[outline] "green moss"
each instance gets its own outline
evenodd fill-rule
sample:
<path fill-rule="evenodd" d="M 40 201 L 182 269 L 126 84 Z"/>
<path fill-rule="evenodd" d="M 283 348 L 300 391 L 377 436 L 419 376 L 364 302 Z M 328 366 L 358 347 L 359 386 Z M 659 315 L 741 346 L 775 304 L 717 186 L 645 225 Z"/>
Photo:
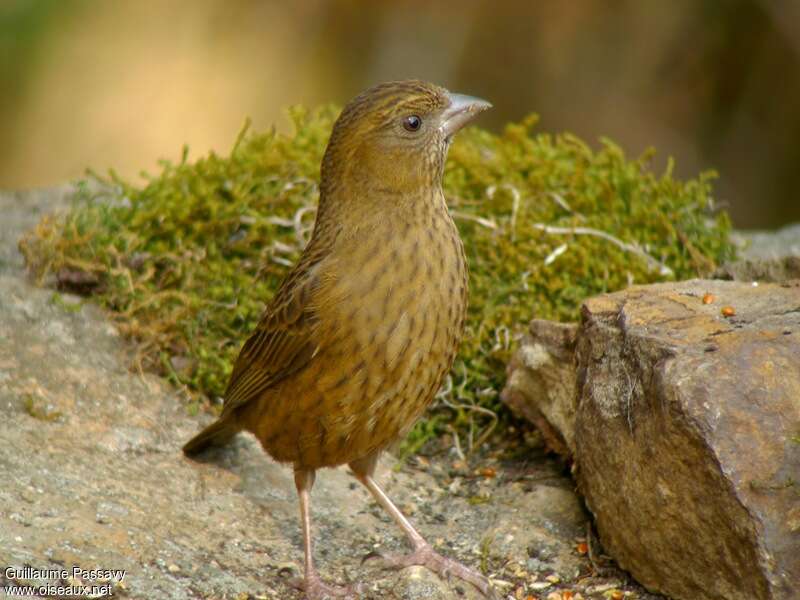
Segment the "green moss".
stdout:
<path fill-rule="evenodd" d="M 80 185 L 73 208 L 66 215 L 46 217 L 19 242 L 30 269 L 42 281 L 89 294 L 109 310 L 123 332 L 137 341 L 141 365 L 213 398 L 222 394 L 236 354 L 290 265 L 298 258 L 312 226 L 320 161 L 337 109 L 328 106 L 312 111 L 296 108 L 289 112 L 295 129 L 288 135 L 242 131 L 229 156 L 210 155 L 190 163 L 186 149 L 180 163 L 161 162 L 161 173 L 140 186 L 126 182 L 112 172 L 107 179 L 93 175 Z M 450 152 L 443 184 L 467 248 L 471 283 L 468 331 L 446 392 L 440 395 L 447 417 L 472 440 L 481 438 L 480 427 L 493 423 L 505 369 L 515 339 L 532 317 L 574 321 L 585 297 L 639 283 L 702 275 L 733 255 L 727 214 L 714 211 L 710 172 L 685 182 L 674 179 L 671 164 L 661 176 L 649 170 L 650 153 L 633 161 L 607 139 L 595 150 L 572 135 L 533 134 L 536 117 L 530 117 L 496 135 L 473 127 L 459 135 Z M 423 423 L 409 438 L 415 446 L 437 428 Z"/>
<path fill-rule="evenodd" d="M 59 411 L 55 410 L 40 399 L 33 396 L 33 395 L 27 394 L 23 397 L 23 407 L 28 415 L 36 419 L 48 422 L 58 420 L 63 414 Z"/>

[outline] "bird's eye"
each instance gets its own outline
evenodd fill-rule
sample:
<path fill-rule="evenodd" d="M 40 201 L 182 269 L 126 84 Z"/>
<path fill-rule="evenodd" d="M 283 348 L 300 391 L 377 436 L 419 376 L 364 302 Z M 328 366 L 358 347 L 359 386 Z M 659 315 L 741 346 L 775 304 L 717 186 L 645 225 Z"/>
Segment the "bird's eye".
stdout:
<path fill-rule="evenodd" d="M 415 132 L 419 130 L 421 126 L 422 120 L 419 116 L 415 115 L 408 115 L 403 120 L 403 126 L 407 131 L 411 132 Z"/>

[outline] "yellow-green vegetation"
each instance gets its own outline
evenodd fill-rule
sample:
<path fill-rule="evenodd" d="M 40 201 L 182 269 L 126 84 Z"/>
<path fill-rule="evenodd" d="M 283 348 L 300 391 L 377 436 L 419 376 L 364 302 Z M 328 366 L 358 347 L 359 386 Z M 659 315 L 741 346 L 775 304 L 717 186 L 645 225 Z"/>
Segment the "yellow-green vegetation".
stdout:
<path fill-rule="evenodd" d="M 107 178 L 92 176 L 80 185 L 72 209 L 64 215 L 46 217 L 19 242 L 30 269 L 40 281 L 90 295 L 108 309 L 122 331 L 138 342 L 140 364 L 211 398 L 221 396 L 240 345 L 255 326 L 263 308 L 310 236 L 318 193 L 319 164 L 337 109 L 327 107 L 312 111 L 297 108 L 289 112 L 294 126 L 291 134 L 241 132 L 229 156 L 210 155 L 191 163 L 186 150 L 179 164 L 162 163 L 162 172 L 142 186 L 126 182 L 113 173 Z M 445 426 L 455 425 L 470 445 L 482 436 L 478 432 L 494 421 L 505 367 L 516 338 L 532 317 L 575 320 L 584 298 L 630 284 L 702 275 L 733 254 L 728 216 L 714 210 L 709 173 L 685 182 L 673 179 L 671 162 L 662 176 L 649 170 L 650 154 L 631 161 L 610 140 L 593 149 L 572 135 L 534 134 L 535 116 L 507 126 L 499 136 L 473 127 L 459 135 L 450 151 L 443 185 L 467 249 L 471 282 L 468 330 L 450 380 L 439 397 L 444 410 L 412 432 L 411 446 Z"/>
<path fill-rule="evenodd" d="M 23 406 L 28 415 L 34 418 L 44 421 L 54 421 L 58 419 L 62 416 L 61 412 L 54 409 L 41 399 L 27 393 L 23 398 Z"/>

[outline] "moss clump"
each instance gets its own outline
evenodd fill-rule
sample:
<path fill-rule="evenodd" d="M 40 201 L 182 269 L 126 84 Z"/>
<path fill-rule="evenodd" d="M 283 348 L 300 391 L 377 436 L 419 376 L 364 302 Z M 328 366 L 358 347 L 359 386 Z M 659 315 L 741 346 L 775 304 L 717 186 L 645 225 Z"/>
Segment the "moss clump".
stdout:
<path fill-rule="evenodd" d="M 294 127 L 292 134 L 242 132 L 228 157 L 211 154 L 194 162 L 162 163 L 162 172 L 140 187 L 111 174 L 107 179 L 94 176 L 80 185 L 73 208 L 65 215 L 46 217 L 19 242 L 31 271 L 41 281 L 90 294 L 109 311 L 123 332 L 137 340 L 142 365 L 213 398 L 222 394 L 236 354 L 290 265 L 298 258 L 312 227 L 320 160 L 337 110 L 330 107 L 309 111 L 299 108 L 289 111 Z M 440 399 L 453 409 L 457 427 L 498 408 L 497 396 L 514 339 L 532 316 L 561 320 L 577 319 L 580 302 L 591 295 L 639 283 L 701 275 L 733 255 L 728 216 L 714 211 L 709 173 L 684 183 L 673 178 L 671 164 L 660 177 L 649 171 L 650 154 L 630 161 L 616 145 L 605 139 L 596 151 L 572 135 L 532 134 L 536 119 L 532 116 L 496 135 L 473 127 L 458 136 L 449 154 L 444 186 L 467 249 L 471 283 L 468 331 L 450 381 Z M 417 438 L 434 430 L 428 422 L 417 429 Z"/>

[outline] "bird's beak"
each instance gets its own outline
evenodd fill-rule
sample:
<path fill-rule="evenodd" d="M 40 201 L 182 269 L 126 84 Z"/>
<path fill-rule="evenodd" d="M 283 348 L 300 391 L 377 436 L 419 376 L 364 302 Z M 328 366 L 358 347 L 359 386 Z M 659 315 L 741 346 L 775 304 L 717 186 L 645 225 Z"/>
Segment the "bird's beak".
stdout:
<path fill-rule="evenodd" d="M 452 138 L 452 136 L 473 119 L 481 112 L 492 107 L 492 104 L 482 99 L 466 95 L 454 93 L 448 93 L 450 104 L 443 112 L 441 119 L 442 119 L 441 130 L 448 141 Z"/>

